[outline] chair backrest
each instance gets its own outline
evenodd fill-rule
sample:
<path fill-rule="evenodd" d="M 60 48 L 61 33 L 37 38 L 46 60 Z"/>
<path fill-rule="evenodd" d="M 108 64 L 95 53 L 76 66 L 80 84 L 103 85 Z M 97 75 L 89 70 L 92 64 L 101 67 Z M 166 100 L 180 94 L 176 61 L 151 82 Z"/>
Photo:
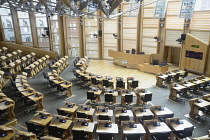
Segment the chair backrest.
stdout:
<path fill-rule="evenodd" d="M 187 77 L 189 72 L 187 71 L 185 71 L 184 76 L 185 77 Z"/>
<path fill-rule="evenodd" d="M 152 100 L 152 94 L 145 94 L 144 101 L 147 102 Z"/>
<path fill-rule="evenodd" d="M 125 95 L 125 100 L 123 100 L 127 103 L 133 102 L 133 95 L 131 94 L 129 95 Z"/>
<path fill-rule="evenodd" d="M 104 79 L 102 80 L 103 86 L 109 86 L 109 81 L 107 79 Z"/>
<path fill-rule="evenodd" d="M 66 116 L 70 116 L 72 115 L 68 113 L 63 110 L 57 109 L 58 116 L 59 115 Z"/>
<path fill-rule="evenodd" d="M 124 87 L 124 82 L 122 81 L 117 81 L 116 83 L 116 87 L 120 87 L 120 88 Z"/>
<path fill-rule="evenodd" d="M 129 134 L 125 135 L 126 140 L 140 140 L 141 136 L 141 134 Z"/>
<path fill-rule="evenodd" d="M 33 122 L 27 122 L 26 120 L 25 124 L 26 123 L 27 128 L 29 132 L 32 132 L 37 135 L 42 131 L 43 131 L 45 127 L 37 124 L 31 123 Z"/>
<path fill-rule="evenodd" d="M 81 112 L 77 112 L 77 117 L 80 118 L 87 118 L 87 115 L 85 113 Z"/>
<path fill-rule="evenodd" d="M 119 115 L 119 121 L 121 124 L 121 121 L 129 121 L 130 119 L 131 118 L 127 115 Z"/>
<path fill-rule="evenodd" d="M 98 120 L 110 120 L 110 117 L 107 115 L 99 115 L 98 118 Z"/>
<path fill-rule="evenodd" d="M 72 130 L 73 136 L 73 140 L 86 140 L 87 133 L 86 133 L 82 130 Z"/>
<path fill-rule="evenodd" d="M 159 133 L 152 135 L 158 140 L 168 140 L 169 135 L 170 137 L 170 132 L 159 132 Z"/>
<path fill-rule="evenodd" d="M 139 87 L 138 86 L 138 82 L 140 81 L 136 80 L 133 80 L 131 86 L 133 88 Z"/>
<path fill-rule="evenodd" d="M 113 102 L 114 99 L 112 94 L 105 94 L 105 101 L 109 102 Z"/>
<path fill-rule="evenodd" d="M 165 82 L 170 82 L 172 78 L 172 76 L 170 75 L 166 78 Z"/>
<path fill-rule="evenodd" d="M 97 81 L 96 78 L 91 78 L 91 82 L 92 84 L 97 85 Z"/>
<path fill-rule="evenodd" d="M 177 73 L 174 78 L 174 80 L 178 80 L 180 75 L 180 73 Z"/>
<path fill-rule="evenodd" d="M 109 133 L 99 133 L 99 140 L 112 140 L 113 139 L 113 135 Z"/>
<path fill-rule="evenodd" d="M 58 128 L 55 126 L 46 126 L 48 127 L 48 131 L 49 135 L 59 138 L 62 138 L 63 136 L 64 131 L 65 133 L 65 129 Z"/>
<path fill-rule="evenodd" d="M 88 90 L 87 95 L 87 99 L 94 100 L 95 99 L 94 92 L 89 92 Z"/>
<path fill-rule="evenodd" d="M 193 129 L 194 131 L 194 126 L 187 128 L 184 129 L 184 133 L 185 137 L 191 137 L 192 135 Z"/>

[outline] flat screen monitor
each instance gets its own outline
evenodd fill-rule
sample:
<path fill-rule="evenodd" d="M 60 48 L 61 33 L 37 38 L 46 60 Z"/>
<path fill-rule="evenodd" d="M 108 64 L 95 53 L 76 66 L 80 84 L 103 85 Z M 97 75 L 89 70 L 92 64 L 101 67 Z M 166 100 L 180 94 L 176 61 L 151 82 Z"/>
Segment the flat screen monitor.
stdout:
<path fill-rule="evenodd" d="M 152 64 L 154 65 L 158 65 L 158 60 L 152 60 Z"/>
<path fill-rule="evenodd" d="M 203 56 L 203 53 L 202 52 L 198 52 L 186 50 L 186 54 L 185 57 L 191 58 L 195 59 L 202 60 Z"/>
<path fill-rule="evenodd" d="M 126 50 L 126 53 L 130 53 L 130 50 Z"/>

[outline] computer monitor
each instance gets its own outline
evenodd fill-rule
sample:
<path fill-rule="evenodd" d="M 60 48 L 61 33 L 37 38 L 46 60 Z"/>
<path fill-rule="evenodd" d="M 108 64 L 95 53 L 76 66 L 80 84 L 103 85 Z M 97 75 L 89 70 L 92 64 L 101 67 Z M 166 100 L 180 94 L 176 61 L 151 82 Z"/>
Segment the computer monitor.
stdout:
<path fill-rule="evenodd" d="M 153 61 L 152 59 L 152 64 L 154 65 L 158 65 L 158 60 L 154 59 Z"/>
<path fill-rule="evenodd" d="M 130 50 L 126 50 L 126 53 L 130 53 Z"/>

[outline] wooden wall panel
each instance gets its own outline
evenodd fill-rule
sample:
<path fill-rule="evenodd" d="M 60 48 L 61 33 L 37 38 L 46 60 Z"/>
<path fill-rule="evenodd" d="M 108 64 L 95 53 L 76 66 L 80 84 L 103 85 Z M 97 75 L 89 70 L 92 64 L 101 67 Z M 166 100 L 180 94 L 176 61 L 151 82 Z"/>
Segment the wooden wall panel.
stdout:
<path fill-rule="evenodd" d="M 22 50 L 23 53 L 29 53 L 33 52 L 36 53 L 36 57 L 42 57 L 46 55 L 49 55 L 51 60 L 54 59 L 55 59 L 56 55 L 57 56 L 55 52 L 51 51 L 42 50 L 37 48 L 29 47 L 22 45 L 16 44 L 14 43 L 1 41 L 0 46 L 1 47 L 6 47 L 10 50 L 15 50 L 13 51 L 20 49 L 18 50 Z"/>
<path fill-rule="evenodd" d="M 210 33 L 210 31 L 192 31 L 191 29 L 190 34 L 191 34 L 196 37 L 205 42 L 206 43 L 210 42 L 209 41 Z"/>
<path fill-rule="evenodd" d="M 152 37 L 153 38 L 158 35 L 158 30 L 156 27 L 155 29 L 149 28 L 143 28 L 143 37 Z"/>
<path fill-rule="evenodd" d="M 193 14 L 193 18 L 191 19 L 191 23 L 190 28 L 191 30 L 195 29 L 200 30 L 210 30 L 210 12 L 208 11 L 204 12 L 196 12 Z"/>
<path fill-rule="evenodd" d="M 179 29 L 183 30 L 184 24 L 184 19 L 182 18 L 180 18 L 176 16 L 167 16 L 166 21 L 166 29 Z"/>
<path fill-rule="evenodd" d="M 168 2 L 167 11 L 167 15 L 179 15 L 179 13 L 181 5 L 182 2 L 180 1 L 170 1 Z"/>
<path fill-rule="evenodd" d="M 152 27 L 153 28 L 157 27 L 158 29 L 159 23 L 159 19 L 143 19 L 143 27 Z"/>
<path fill-rule="evenodd" d="M 148 17 L 153 18 L 154 16 L 154 12 L 155 8 L 148 8 L 146 6 L 143 10 L 143 14 L 144 12 L 143 17 L 144 19 L 145 17 L 148 18 Z"/>
<path fill-rule="evenodd" d="M 169 46 L 182 47 L 180 46 L 182 45 L 175 41 L 182 36 L 180 35 L 184 32 L 181 30 L 166 30 L 165 42 L 165 46 Z"/>

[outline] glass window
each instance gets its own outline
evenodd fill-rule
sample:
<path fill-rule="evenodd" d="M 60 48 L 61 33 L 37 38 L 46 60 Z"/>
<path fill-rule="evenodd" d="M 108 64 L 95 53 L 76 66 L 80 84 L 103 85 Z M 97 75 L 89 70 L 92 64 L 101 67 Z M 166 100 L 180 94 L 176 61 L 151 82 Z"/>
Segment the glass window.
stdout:
<path fill-rule="evenodd" d="M 21 35 L 22 39 L 22 42 L 32 42 L 32 36 L 30 35 Z"/>
<path fill-rule="evenodd" d="M 196 11 L 206 10 L 210 10 L 210 1 L 208 0 L 196 0 L 196 3 L 194 9 Z"/>
<path fill-rule="evenodd" d="M 4 29 L 5 40 L 8 41 L 15 41 L 15 39 L 14 30 L 12 29 Z"/>
<path fill-rule="evenodd" d="M 36 18 L 36 23 L 37 27 L 47 27 L 47 19 L 45 18 Z"/>
<path fill-rule="evenodd" d="M 13 28 L 12 17 L 10 16 L 1 16 L 1 17 L 3 28 Z"/>

